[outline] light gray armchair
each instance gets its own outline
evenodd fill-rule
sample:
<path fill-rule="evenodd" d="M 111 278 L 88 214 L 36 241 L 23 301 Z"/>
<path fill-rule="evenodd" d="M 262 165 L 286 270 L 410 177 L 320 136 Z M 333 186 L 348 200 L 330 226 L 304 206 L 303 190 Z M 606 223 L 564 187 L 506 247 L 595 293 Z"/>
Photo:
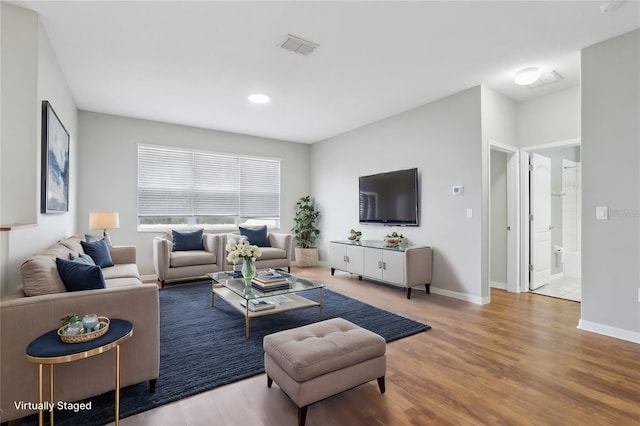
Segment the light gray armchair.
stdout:
<path fill-rule="evenodd" d="M 255 262 L 257 269 L 276 268 L 286 268 L 289 273 L 293 257 L 293 246 L 292 244 L 293 238 L 292 234 L 284 233 L 278 233 L 268 232 L 267 234 L 271 247 L 260 247 L 261 255 Z M 225 245 L 229 238 L 233 238 L 237 240 L 245 239 L 242 235 L 234 233 L 226 234 Z M 225 263 L 225 270 L 233 269 L 233 265 Z"/>
<path fill-rule="evenodd" d="M 226 243 L 225 236 L 221 234 L 216 234 L 204 233 L 202 239 L 204 250 L 173 251 L 173 245 L 171 234 L 167 233 L 164 237 L 155 237 L 153 243 L 153 251 L 154 265 L 157 276 L 162 286 L 168 281 L 190 279 L 206 276 L 206 274 L 224 270 L 226 261 L 226 256 L 224 247 Z"/>

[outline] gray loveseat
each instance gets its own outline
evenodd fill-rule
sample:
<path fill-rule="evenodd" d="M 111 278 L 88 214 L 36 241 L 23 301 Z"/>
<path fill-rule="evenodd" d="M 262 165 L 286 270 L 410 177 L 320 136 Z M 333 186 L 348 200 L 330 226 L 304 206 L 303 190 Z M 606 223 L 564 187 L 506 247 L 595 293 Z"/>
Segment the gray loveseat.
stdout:
<path fill-rule="evenodd" d="M 91 313 L 130 321 L 134 327 L 132 338 L 121 346 L 121 387 L 148 381 L 153 389 L 159 374 L 159 302 L 157 285 L 142 284 L 136 265 L 136 250 L 134 246 L 114 247 L 110 251 L 114 266 L 101 269 L 107 285 L 104 289 L 67 292 L 57 271 L 55 258 L 69 259 L 69 253 L 83 253 L 79 238 L 73 237 L 60 241 L 48 249 L 26 260 L 22 265 L 24 289 L 7 296 L 0 301 L 0 390 L 0 421 L 4 422 L 29 415 L 34 411 L 16 409 L 15 401 L 38 402 L 38 366 L 26 360 L 25 349 L 33 339 L 61 325 L 60 318 L 71 313 L 82 315 Z M 55 398 L 59 401 L 75 401 L 113 390 L 115 383 L 114 354 L 106 353 L 70 363 L 55 365 Z M 44 389 L 49 389 L 48 372 L 45 367 Z"/>

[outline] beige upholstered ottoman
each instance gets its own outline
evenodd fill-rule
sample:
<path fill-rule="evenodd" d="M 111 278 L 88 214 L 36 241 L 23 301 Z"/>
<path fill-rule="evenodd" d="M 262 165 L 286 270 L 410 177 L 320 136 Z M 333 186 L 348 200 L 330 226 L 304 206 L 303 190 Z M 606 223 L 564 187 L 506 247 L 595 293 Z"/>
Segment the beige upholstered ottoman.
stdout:
<path fill-rule="evenodd" d="M 263 342 L 268 388 L 275 381 L 298 407 L 298 424 L 304 425 L 308 405 L 372 380 L 377 379 L 381 394 L 385 392 L 384 378 L 386 371 L 386 344 L 384 338 L 341 318 L 336 318 L 265 336 Z"/>

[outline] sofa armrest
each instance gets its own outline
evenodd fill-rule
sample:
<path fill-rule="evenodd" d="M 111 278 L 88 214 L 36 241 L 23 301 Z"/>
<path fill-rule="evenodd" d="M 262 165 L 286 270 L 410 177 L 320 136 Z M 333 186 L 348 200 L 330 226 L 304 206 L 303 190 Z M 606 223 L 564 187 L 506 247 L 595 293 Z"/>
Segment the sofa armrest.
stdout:
<path fill-rule="evenodd" d="M 292 261 L 292 234 L 284 233 L 273 233 L 269 232 L 268 235 L 271 246 L 285 250 L 287 254 L 287 260 Z"/>
<path fill-rule="evenodd" d="M 136 250 L 136 246 L 130 245 L 128 246 L 114 246 L 110 248 L 110 253 L 114 264 L 136 264 L 137 257 Z"/>
<path fill-rule="evenodd" d="M 219 265 L 225 265 L 225 249 L 226 239 L 224 235 L 219 234 L 203 233 L 203 241 L 204 249 L 209 252 L 214 254 L 215 258 L 215 263 Z"/>
<path fill-rule="evenodd" d="M 161 237 L 155 237 L 153 241 L 153 257 L 154 267 L 158 280 L 162 282 L 167 279 L 167 274 L 170 263 L 170 254 L 172 243 L 165 238 Z"/>

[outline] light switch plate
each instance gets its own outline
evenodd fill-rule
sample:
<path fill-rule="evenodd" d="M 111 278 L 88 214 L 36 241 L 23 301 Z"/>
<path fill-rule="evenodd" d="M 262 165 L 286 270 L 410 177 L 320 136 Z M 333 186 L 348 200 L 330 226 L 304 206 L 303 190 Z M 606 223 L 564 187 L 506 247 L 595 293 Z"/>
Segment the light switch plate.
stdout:
<path fill-rule="evenodd" d="M 452 195 L 462 195 L 464 191 L 464 187 L 461 185 L 457 185 L 452 187 Z"/>
<path fill-rule="evenodd" d="M 606 206 L 599 206 L 597 207 L 596 208 L 596 219 L 599 220 L 608 220 L 608 207 Z"/>
<path fill-rule="evenodd" d="M 473 218 L 473 209 L 471 208 L 467 208 L 466 213 L 466 217 L 470 219 Z"/>

